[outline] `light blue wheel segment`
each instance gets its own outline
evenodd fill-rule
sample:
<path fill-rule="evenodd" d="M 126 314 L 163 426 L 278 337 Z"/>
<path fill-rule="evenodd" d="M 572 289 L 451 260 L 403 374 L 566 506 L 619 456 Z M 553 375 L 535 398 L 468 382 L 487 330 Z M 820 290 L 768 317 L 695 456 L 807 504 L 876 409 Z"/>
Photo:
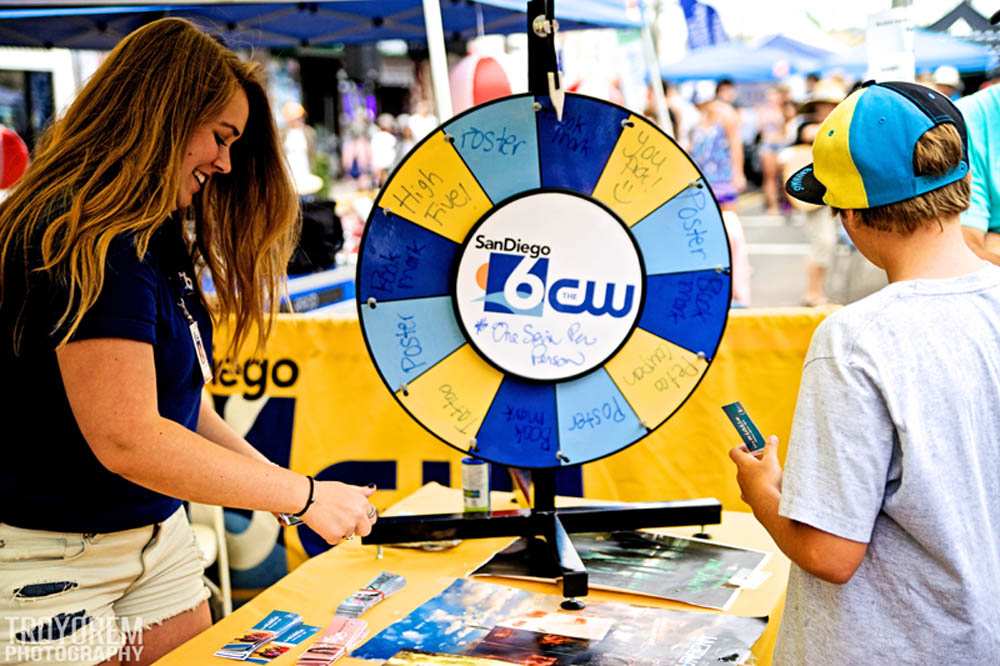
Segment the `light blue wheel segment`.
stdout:
<path fill-rule="evenodd" d="M 521 192 L 539 187 L 537 134 L 533 98 L 524 96 L 484 106 L 445 125 L 444 129 L 452 137 L 454 146 L 491 200 L 496 203 Z"/>
<path fill-rule="evenodd" d="M 696 184 L 685 189 L 632 227 L 632 232 L 637 240 L 648 275 L 697 271 L 706 269 L 729 268 L 730 262 L 728 243 L 721 216 L 708 188 L 700 179 Z"/>
<path fill-rule="evenodd" d="M 560 448 L 570 464 L 599 458 L 624 447 L 643 436 L 647 432 L 625 398 L 604 369 L 600 368 L 584 377 L 556 385 Z"/>
<path fill-rule="evenodd" d="M 359 260 L 357 275 L 359 298 L 363 304 L 373 297 L 377 302 L 450 295 L 451 291 L 450 274 L 459 250 L 458 244 L 396 215 L 377 209 L 370 218 Z"/>
<path fill-rule="evenodd" d="M 714 358 L 726 321 L 730 302 L 731 278 L 728 272 L 711 270 L 686 273 L 677 273 L 648 276 L 645 289 L 646 297 L 643 313 L 638 322 L 639 327 L 694 353 L 703 353 L 708 361 Z"/>
<path fill-rule="evenodd" d="M 556 455 L 559 446 L 555 388 L 551 385 L 525 382 L 508 376 L 502 382 L 477 434 L 477 455 L 517 467 L 555 467 L 561 464 Z"/>
<path fill-rule="evenodd" d="M 377 303 L 375 308 L 362 305 L 362 319 L 373 356 L 383 376 L 393 392 L 410 383 L 465 343 L 465 339 L 454 316 L 454 310 L 450 296 Z"/>

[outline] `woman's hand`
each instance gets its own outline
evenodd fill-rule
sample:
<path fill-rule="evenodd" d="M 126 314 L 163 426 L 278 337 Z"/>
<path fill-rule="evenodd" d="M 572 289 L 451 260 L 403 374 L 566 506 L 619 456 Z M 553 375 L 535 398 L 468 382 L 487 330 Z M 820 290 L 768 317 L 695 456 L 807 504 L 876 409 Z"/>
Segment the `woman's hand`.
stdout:
<path fill-rule="evenodd" d="M 377 512 L 368 499 L 375 492 L 376 488 L 357 486 L 331 481 L 315 481 L 314 502 L 302 517 L 303 522 L 330 544 L 334 545 L 354 535 L 365 536 L 369 534 L 373 525 L 377 519 Z"/>

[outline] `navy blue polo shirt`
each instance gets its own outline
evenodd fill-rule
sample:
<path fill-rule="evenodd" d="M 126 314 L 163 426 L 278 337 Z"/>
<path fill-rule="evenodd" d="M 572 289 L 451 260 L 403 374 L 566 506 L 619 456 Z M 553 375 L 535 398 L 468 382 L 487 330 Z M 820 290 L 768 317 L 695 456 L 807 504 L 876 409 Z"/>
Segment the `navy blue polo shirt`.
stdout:
<path fill-rule="evenodd" d="M 8 271 L 0 313 L 0 377 L 7 387 L 0 401 L 0 437 L 3 441 L 0 469 L 0 522 L 26 528 L 72 532 L 109 532 L 139 527 L 164 520 L 179 508 L 180 501 L 137 485 L 103 468 L 82 436 L 71 411 L 53 350 L 63 334 L 51 332 L 65 306 L 67 290 L 46 274 L 33 273 L 26 288 L 20 265 Z M 188 321 L 178 302 L 183 297 L 188 312 L 197 322 L 211 359 L 211 321 L 196 292 L 186 290 L 181 274 L 193 275 L 190 258 L 181 236 L 179 223 L 170 221 L 155 234 L 143 259 L 138 260 L 131 235 L 118 236 L 111 244 L 106 262 L 104 286 L 94 306 L 86 314 L 73 339 L 120 338 L 148 343 L 153 346 L 159 414 L 195 431 L 197 425 L 203 381 Z M 12 332 L 17 310 L 24 304 L 22 347 L 19 356 L 13 353 Z"/>

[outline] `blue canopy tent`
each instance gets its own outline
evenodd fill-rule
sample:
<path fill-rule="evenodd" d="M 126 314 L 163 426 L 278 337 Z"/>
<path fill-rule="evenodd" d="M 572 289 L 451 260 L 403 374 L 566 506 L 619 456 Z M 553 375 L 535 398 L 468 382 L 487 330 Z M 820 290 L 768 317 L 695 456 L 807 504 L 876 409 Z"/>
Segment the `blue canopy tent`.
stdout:
<path fill-rule="evenodd" d="M 791 57 L 808 59 L 821 61 L 833 55 L 832 51 L 802 42 L 782 34 L 778 34 L 764 39 L 757 44 L 757 48 L 766 48 L 781 51 L 787 54 Z"/>
<path fill-rule="evenodd" d="M 358 43 L 394 39 L 428 42 L 438 118 L 445 119 L 452 115 L 443 37 L 469 39 L 481 33 L 504 34 L 525 31 L 527 0 L 339 0 L 319 2 L 276 1 L 140 3 L 122 2 L 82 6 L 62 0 L 35 0 L 24 4 L 34 6 L 18 9 L 0 9 L 0 45 L 108 50 L 129 32 L 146 23 L 165 16 L 177 16 L 191 19 L 221 35 L 233 48 L 254 47 L 284 48 Z M 642 21 L 627 14 L 624 0 L 577 0 L 554 3 L 560 29 L 596 28 L 641 29 Z"/>
<path fill-rule="evenodd" d="M 739 83 L 752 83 L 778 80 L 790 74 L 814 71 L 820 67 L 820 60 L 799 56 L 771 48 L 756 48 L 736 42 L 728 42 L 720 45 L 701 48 L 692 52 L 681 61 L 662 67 L 661 74 L 664 79 L 676 82 L 695 80 L 728 78 Z"/>
<path fill-rule="evenodd" d="M 393 39 L 425 41 L 427 37 L 422 0 L 344 0 L 321 2 L 289 2 L 180 3 L 106 4 L 82 7 L 57 6 L 53 3 L 23 9 L 0 9 L 0 45 L 108 50 L 126 34 L 141 25 L 164 16 L 181 16 L 210 25 L 231 44 L 259 47 L 288 47 L 359 43 Z M 440 4 L 443 31 L 446 36 L 472 38 L 482 31 L 491 35 L 525 31 L 526 0 L 442 0 Z M 575 0 L 554 3 L 561 30 L 602 27 L 625 29 L 640 29 L 640 19 L 626 16 L 624 0 Z"/>
<path fill-rule="evenodd" d="M 918 71 L 930 70 L 942 65 L 951 65 L 963 73 L 985 72 L 997 64 L 997 56 L 988 47 L 954 37 L 944 33 L 921 30 L 915 30 L 914 35 L 914 49 L 916 61 L 916 67 Z M 849 74 L 860 77 L 866 73 L 868 66 L 866 46 L 862 44 L 841 55 L 833 56 L 823 61 L 823 70 L 841 70 Z"/>

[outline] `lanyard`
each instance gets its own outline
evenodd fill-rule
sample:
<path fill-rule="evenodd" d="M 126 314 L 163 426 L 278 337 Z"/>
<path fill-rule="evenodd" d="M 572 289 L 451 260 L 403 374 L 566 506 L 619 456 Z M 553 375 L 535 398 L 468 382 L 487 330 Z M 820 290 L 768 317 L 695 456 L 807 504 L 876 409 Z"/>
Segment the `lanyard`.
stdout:
<path fill-rule="evenodd" d="M 178 299 L 177 303 L 188 324 L 189 331 L 193 342 L 202 376 L 205 384 L 211 382 L 213 377 L 212 369 L 198 324 L 188 309 L 183 295 L 195 293 L 193 283 L 186 271 L 178 271 L 177 275 L 180 279 L 183 286 L 182 292 Z"/>

